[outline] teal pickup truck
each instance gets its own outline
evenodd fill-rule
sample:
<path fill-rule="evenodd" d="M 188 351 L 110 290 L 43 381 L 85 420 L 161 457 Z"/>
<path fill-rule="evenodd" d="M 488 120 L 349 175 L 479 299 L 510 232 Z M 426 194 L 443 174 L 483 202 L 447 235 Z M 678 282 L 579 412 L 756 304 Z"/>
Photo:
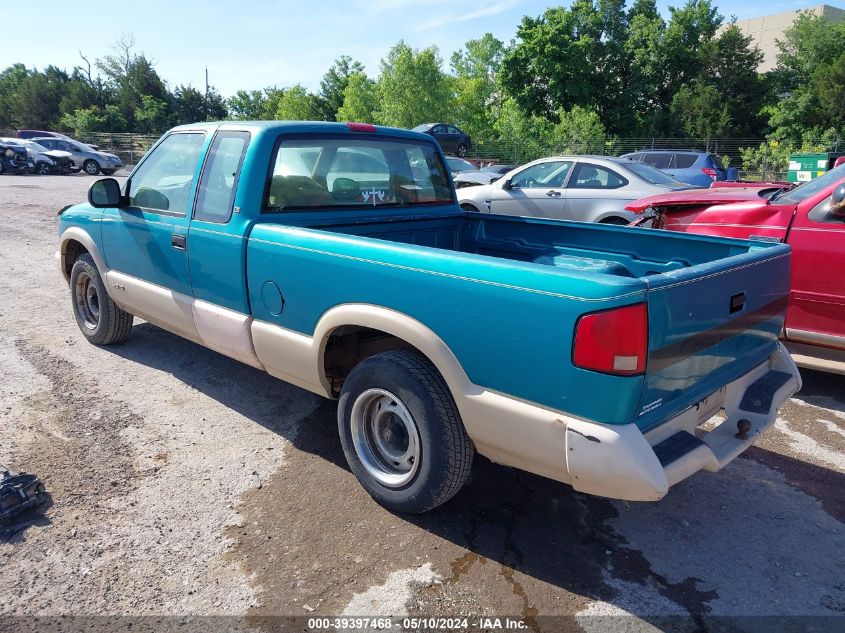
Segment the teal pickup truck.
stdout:
<path fill-rule="evenodd" d="M 460 209 L 443 154 L 433 138 L 417 133 L 354 123 L 235 122 L 188 125 L 170 130 L 145 156 L 122 187 L 110 177 L 92 183 L 87 202 L 66 208 L 60 213 L 58 264 L 69 285 L 75 319 L 89 342 L 103 346 L 125 340 L 135 316 L 320 395 L 338 400 L 339 435 L 352 472 L 379 503 L 398 511 L 422 513 L 455 495 L 468 478 L 474 454 L 570 484 L 579 491 L 626 500 L 658 500 L 676 483 L 700 470 L 719 471 L 774 422 L 779 405 L 800 388 L 800 375 L 779 342 L 789 283 L 790 250 L 786 245 L 600 225 L 471 213 Z M 721 424 L 703 424 L 723 410 Z"/>

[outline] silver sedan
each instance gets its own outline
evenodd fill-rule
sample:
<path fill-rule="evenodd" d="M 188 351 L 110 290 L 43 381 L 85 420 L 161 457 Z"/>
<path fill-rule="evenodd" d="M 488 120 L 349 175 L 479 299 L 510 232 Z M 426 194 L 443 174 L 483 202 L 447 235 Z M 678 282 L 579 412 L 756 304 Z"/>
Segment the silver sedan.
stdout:
<path fill-rule="evenodd" d="M 460 205 L 466 210 L 487 213 L 619 224 L 627 224 L 635 216 L 623 209 L 628 203 L 643 197 L 691 187 L 648 165 L 620 158 L 591 156 L 562 156 L 541 159 L 517 168 L 490 185 L 464 187 L 457 190 Z"/>

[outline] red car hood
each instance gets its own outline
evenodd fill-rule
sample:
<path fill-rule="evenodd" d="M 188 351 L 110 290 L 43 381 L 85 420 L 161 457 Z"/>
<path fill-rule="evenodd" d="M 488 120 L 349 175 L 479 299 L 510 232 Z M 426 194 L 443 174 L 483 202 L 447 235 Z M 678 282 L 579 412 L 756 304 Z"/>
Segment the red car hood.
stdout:
<path fill-rule="evenodd" d="M 780 188 L 767 184 L 762 186 L 758 185 L 753 185 L 745 187 L 727 187 L 685 190 L 655 195 L 640 199 L 627 205 L 626 210 L 640 214 L 651 208 L 661 208 L 665 211 L 670 211 L 674 208 L 695 206 L 704 208 L 716 205 L 744 202 L 767 204 L 766 198 L 761 197 L 760 193 Z"/>

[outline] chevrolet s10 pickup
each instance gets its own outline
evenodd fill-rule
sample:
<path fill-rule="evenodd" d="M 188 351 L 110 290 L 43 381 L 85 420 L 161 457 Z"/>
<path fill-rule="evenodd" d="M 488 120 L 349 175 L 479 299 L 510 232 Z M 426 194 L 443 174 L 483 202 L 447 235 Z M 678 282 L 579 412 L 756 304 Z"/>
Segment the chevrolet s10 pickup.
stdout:
<path fill-rule="evenodd" d="M 128 338 L 135 316 L 322 396 L 337 399 L 339 436 L 351 470 L 374 500 L 395 511 L 422 513 L 452 498 L 467 480 L 475 454 L 566 483 L 586 493 L 628 500 L 659 500 L 674 484 L 701 470 L 717 471 L 746 449 L 775 419 L 778 407 L 801 386 L 799 372 L 779 341 L 789 285 L 790 249 L 787 245 L 603 225 L 470 213 L 461 209 L 441 150 L 431 136 L 355 123 L 236 122 L 189 125 L 172 129 L 148 152 L 123 185 L 108 177 L 92 183 L 87 201 L 60 212 L 58 266 L 69 284 L 73 313 L 83 334 L 93 344 L 108 345 Z"/>

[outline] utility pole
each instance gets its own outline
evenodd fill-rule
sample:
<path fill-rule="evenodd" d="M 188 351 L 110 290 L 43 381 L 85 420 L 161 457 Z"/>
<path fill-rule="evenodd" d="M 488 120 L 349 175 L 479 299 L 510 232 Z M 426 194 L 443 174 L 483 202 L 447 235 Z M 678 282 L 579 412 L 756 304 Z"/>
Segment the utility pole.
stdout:
<path fill-rule="evenodd" d="M 205 70 L 205 95 L 207 99 L 209 91 L 209 86 L 208 69 L 206 65 Z"/>

